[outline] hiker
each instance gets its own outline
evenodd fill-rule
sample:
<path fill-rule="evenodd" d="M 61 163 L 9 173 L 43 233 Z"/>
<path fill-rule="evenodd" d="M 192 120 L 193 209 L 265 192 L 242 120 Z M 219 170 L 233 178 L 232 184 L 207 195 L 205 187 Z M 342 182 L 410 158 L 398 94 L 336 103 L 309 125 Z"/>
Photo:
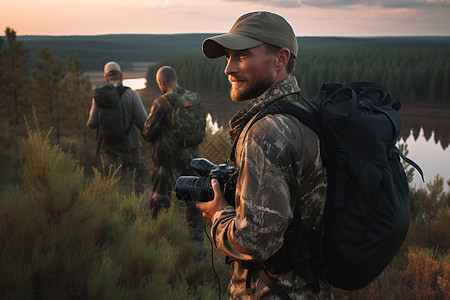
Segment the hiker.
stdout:
<path fill-rule="evenodd" d="M 163 66 L 156 72 L 156 81 L 162 95 L 153 101 L 149 115 L 145 123 L 143 135 L 146 140 L 151 143 L 151 154 L 154 167 L 150 173 L 152 185 L 150 194 L 143 199 L 142 207 L 145 212 L 155 219 L 161 210 L 169 208 L 171 203 L 171 192 L 174 187 L 175 181 L 180 175 L 195 175 L 195 171 L 190 167 L 190 163 L 193 158 L 198 157 L 198 145 L 204 137 L 206 122 L 205 112 L 198 93 L 186 90 L 179 86 L 176 72 L 171 66 Z M 203 219 L 200 211 L 193 204 L 185 207 L 186 218 L 190 231 L 191 239 L 203 245 Z M 191 108 L 195 116 L 181 124 L 175 124 L 176 116 L 172 114 L 177 107 L 177 101 L 186 101 L 185 107 Z M 178 125 L 193 126 L 197 128 L 194 133 L 175 133 Z M 195 138 L 191 143 L 188 138 Z"/>
<path fill-rule="evenodd" d="M 274 287 L 269 287 L 274 283 L 292 299 L 332 299 L 333 295 L 330 284 L 321 277 L 317 278 L 318 292 L 314 292 L 304 277 L 294 275 L 285 243 L 285 234 L 292 221 L 296 206 L 300 206 L 302 227 L 307 230 L 318 229 L 322 217 L 326 196 L 326 175 L 321 161 L 318 136 L 308 127 L 293 116 L 285 114 L 268 114 L 247 130 L 246 126 L 263 108 L 276 101 L 286 100 L 310 110 L 299 95 L 300 89 L 293 73 L 298 50 L 297 40 L 292 28 L 284 18 L 271 12 L 251 12 L 238 18 L 229 33 L 208 38 L 203 43 L 203 52 L 206 57 L 213 59 L 225 56 L 227 63 L 224 71 L 231 84 L 230 97 L 234 102 L 251 101 L 230 120 L 230 136 L 234 149 L 236 166 L 239 171 L 235 194 L 235 206 L 228 204 L 216 179 L 211 180 L 215 198 L 208 202 L 197 202 L 195 206 L 202 211 L 204 217 L 212 221 L 211 235 L 218 250 L 233 260 L 234 270 L 228 289 L 230 299 L 272 299 L 281 297 Z"/>
<path fill-rule="evenodd" d="M 137 195 L 144 193 L 149 172 L 146 163 L 143 159 L 141 149 L 141 142 L 136 127 L 142 132 L 147 115 L 147 113 L 141 99 L 137 93 L 131 89 L 122 85 L 123 74 L 120 65 L 115 62 L 107 62 L 104 67 L 104 77 L 107 84 L 106 87 L 115 87 L 120 95 L 119 116 L 118 120 L 112 119 L 110 123 L 117 124 L 123 124 L 124 129 L 117 134 L 123 139 L 119 142 L 114 142 L 102 135 L 102 130 L 106 131 L 111 124 L 104 124 L 108 121 L 102 122 L 101 114 L 104 108 L 100 108 L 97 104 L 95 98 L 93 100 L 87 125 L 91 128 L 95 129 L 100 128 L 100 134 L 99 145 L 102 144 L 104 163 L 106 168 L 113 164 L 117 166 L 122 165 L 122 174 L 134 180 L 134 190 Z"/>

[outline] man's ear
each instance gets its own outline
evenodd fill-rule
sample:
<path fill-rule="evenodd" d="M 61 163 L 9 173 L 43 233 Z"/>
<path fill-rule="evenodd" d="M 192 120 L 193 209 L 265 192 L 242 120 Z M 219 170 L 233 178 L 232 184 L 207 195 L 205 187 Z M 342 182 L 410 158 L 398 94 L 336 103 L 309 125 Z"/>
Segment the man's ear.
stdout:
<path fill-rule="evenodd" d="M 163 82 L 162 78 L 158 78 L 157 81 L 158 86 L 162 87 L 163 85 L 164 87 L 164 80 Z"/>
<path fill-rule="evenodd" d="M 281 69 L 287 65 L 289 61 L 290 57 L 290 51 L 286 48 L 281 48 L 276 54 L 276 65 L 277 69 Z"/>

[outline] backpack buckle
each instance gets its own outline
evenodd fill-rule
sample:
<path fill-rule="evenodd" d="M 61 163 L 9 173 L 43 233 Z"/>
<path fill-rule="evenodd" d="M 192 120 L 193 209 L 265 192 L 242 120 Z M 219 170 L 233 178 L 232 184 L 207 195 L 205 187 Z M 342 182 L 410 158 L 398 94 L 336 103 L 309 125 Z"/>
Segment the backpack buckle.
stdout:
<path fill-rule="evenodd" d="M 395 147 L 393 146 L 391 147 L 389 147 L 387 151 L 387 155 L 388 159 L 399 159 L 399 155 Z"/>

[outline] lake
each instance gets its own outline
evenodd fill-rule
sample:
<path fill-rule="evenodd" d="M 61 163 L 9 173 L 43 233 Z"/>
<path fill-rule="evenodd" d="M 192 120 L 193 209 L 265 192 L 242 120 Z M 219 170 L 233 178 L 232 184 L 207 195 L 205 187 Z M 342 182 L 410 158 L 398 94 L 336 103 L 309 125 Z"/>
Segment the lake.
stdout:
<path fill-rule="evenodd" d="M 134 79 L 127 79 L 123 80 L 123 85 L 127 86 L 135 90 L 140 89 L 142 89 L 146 87 L 146 79 L 144 78 L 136 78 Z"/>
<path fill-rule="evenodd" d="M 402 108 L 402 129 L 400 134 L 400 138 L 397 145 L 406 143 L 409 151 L 407 157 L 411 159 L 419 165 L 424 173 L 425 181 L 432 181 L 437 173 L 447 181 L 450 177 L 450 148 L 449 144 L 450 140 L 450 109 L 445 113 L 441 113 L 437 116 L 428 111 L 429 115 L 418 114 L 415 109 Z M 204 105 L 211 117 L 211 124 L 218 128 L 227 128 L 229 119 L 244 105 L 241 103 L 219 104 L 209 102 Z M 415 170 L 412 185 L 417 188 L 426 186 L 422 181 L 420 174 Z M 449 187 L 445 184 L 444 190 L 449 192 Z"/>
<path fill-rule="evenodd" d="M 409 151 L 407 157 L 416 162 L 422 169 L 424 173 L 426 182 L 432 181 L 438 173 L 446 181 L 450 179 L 450 108 L 442 109 L 431 109 L 422 107 L 414 108 L 403 107 L 400 111 L 402 115 L 402 129 L 398 144 L 406 143 Z M 214 128 L 227 128 L 229 119 L 241 108 L 246 104 L 234 103 L 215 103 L 210 100 L 204 104 L 210 116 L 208 124 Z M 124 85 L 130 86 L 134 89 L 140 89 L 145 88 L 145 78 L 132 79 L 124 80 Z M 422 181 L 419 173 L 415 171 L 412 185 L 417 188 L 426 186 Z M 445 191 L 449 191 L 449 185 L 445 184 Z"/>

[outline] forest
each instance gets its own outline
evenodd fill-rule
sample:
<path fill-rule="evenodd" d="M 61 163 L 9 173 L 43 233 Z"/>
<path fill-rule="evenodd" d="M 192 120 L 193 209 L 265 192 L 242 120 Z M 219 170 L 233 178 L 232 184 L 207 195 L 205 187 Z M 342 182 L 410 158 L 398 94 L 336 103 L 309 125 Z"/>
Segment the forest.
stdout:
<path fill-rule="evenodd" d="M 186 34 L 164 35 L 138 34 L 128 34 L 124 35 L 110 34 L 112 35 L 88 36 L 18 36 L 17 40 L 23 43 L 30 51 L 30 62 L 34 61 L 37 57 L 37 51 L 45 46 L 49 47 L 56 56 L 63 58 L 76 52 L 83 65 L 84 71 L 102 70 L 104 63 L 111 60 L 116 60 L 120 62 L 124 70 L 127 70 L 132 62 L 138 61 L 149 62 L 157 62 L 166 58 L 183 54 L 199 52 L 201 48 L 201 43 L 209 34 Z"/>
<path fill-rule="evenodd" d="M 413 36 L 411 37 L 298 37 L 299 51 L 295 75 L 298 79 L 306 97 L 315 98 L 323 82 L 376 81 L 389 87 L 393 95 L 405 103 L 449 104 L 450 82 L 450 37 Z M 206 93 L 226 94 L 228 90 L 228 82 L 222 72 L 225 64 L 224 60 L 208 60 L 201 53 L 201 44 L 205 38 L 213 34 L 184 34 L 162 35 L 141 34 L 84 36 L 18 36 L 17 41 L 21 42 L 29 51 L 28 66 L 31 70 L 41 48 L 48 47 L 54 56 L 63 58 L 75 54 L 82 64 L 84 71 L 96 71 L 101 70 L 105 62 L 112 60 L 120 61 L 125 71 L 130 68 L 133 62 L 149 62 L 170 64 L 181 70 L 179 76 L 186 87 Z M 148 70 L 147 81 L 150 87 L 154 86 L 154 76 L 159 64 Z"/>
<path fill-rule="evenodd" d="M 300 49 L 294 74 L 297 78 L 304 95 L 311 99 L 315 99 L 321 87 L 324 82 L 336 82 L 343 83 L 355 81 L 370 81 L 382 83 L 389 88 L 394 98 L 398 99 L 405 104 L 437 104 L 450 105 L 450 49 L 389 49 L 376 47 L 363 49 Z M 154 80 L 157 69 L 163 64 L 171 65 L 179 70 L 178 75 L 186 87 L 205 93 L 226 94 L 229 89 L 229 84 L 227 78 L 223 73 L 226 63 L 225 59 L 209 60 L 201 54 L 188 54 L 164 60 L 150 67 L 146 77 L 149 88 L 156 88 Z"/>
<path fill-rule="evenodd" d="M 126 66 L 134 61 L 151 61 L 157 63 L 147 71 L 147 89 L 138 91 L 148 111 L 155 94 L 154 75 L 158 66 L 169 64 L 176 68 L 181 81 L 186 88 L 198 90 L 205 97 L 226 98 L 228 86 L 223 70 L 225 59 L 208 60 L 199 53 L 201 42 L 206 35 L 130 35 L 86 37 L 21 37 L 11 28 L 6 28 L 4 37 L 0 37 L 0 129 L 0 266 L 0 299 L 143 299 L 157 295 L 156 299 L 209 299 L 226 298 L 226 288 L 231 272 L 222 255 L 211 247 L 207 239 L 204 246 L 209 252 L 209 259 L 199 264 L 192 259 L 199 247 L 189 241 L 186 221 L 183 216 L 184 205 L 173 196 L 171 209 L 154 220 L 144 219 L 140 209 L 141 196 L 134 193 L 129 182 L 120 180 L 120 169 L 106 169 L 96 154 L 96 131 L 85 128 L 92 97 L 92 85 L 85 71 L 102 68 L 106 61 L 115 59 Z M 299 37 L 300 50 L 295 73 L 306 96 L 314 99 L 323 81 L 371 80 L 386 84 L 394 96 L 409 105 L 444 108 L 449 107 L 450 37 L 382 38 L 327 38 Z M 450 193 L 443 190 L 449 182 L 438 175 L 427 183 L 426 188 L 410 189 L 411 211 L 410 229 L 404 245 L 382 276 L 362 290 L 351 292 L 335 289 L 335 299 L 450 299 Z M 200 154 L 211 161 L 220 162 L 227 158 L 231 146 L 225 129 L 213 133 L 208 127 L 206 139 L 200 146 Z M 415 171 L 405 165 L 409 183 Z M 143 148 L 144 158 L 149 159 L 149 148 L 146 144 Z M 408 148 L 404 145 L 401 150 L 407 155 Z"/>

